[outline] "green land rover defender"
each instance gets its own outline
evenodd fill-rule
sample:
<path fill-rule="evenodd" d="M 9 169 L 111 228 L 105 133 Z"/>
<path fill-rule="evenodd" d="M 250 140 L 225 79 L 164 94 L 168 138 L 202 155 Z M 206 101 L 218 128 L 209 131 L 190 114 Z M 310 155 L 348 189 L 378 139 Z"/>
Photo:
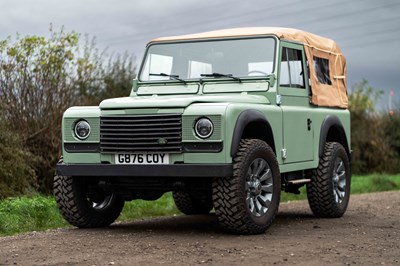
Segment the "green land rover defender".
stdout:
<path fill-rule="evenodd" d="M 295 29 L 258 27 L 222 30 L 189 35 L 159 38 L 149 42 L 143 61 L 129 97 L 104 100 L 97 107 L 72 107 L 65 111 L 62 124 L 62 160 L 57 164 L 54 182 L 54 192 L 59 210 L 65 219 L 74 226 L 86 228 L 108 226 L 116 220 L 124 206 L 124 202 L 137 199 L 156 200 L 166 192 L 171 192 L 177 207 L 184 215 L 207 214 L 213 210 L 222 228 L 229 232 L 241 234 L 262 234 L 271 224 L 278 210 L 281 190 L 298 194 L 301 186 L 306 185 L 309 204 L 316 217 L 341 217 L 346 210 L 349 200 L 351 176 L 350 119 L 346 87 L 346 61 L 336 43 L 329 39 Z"/>

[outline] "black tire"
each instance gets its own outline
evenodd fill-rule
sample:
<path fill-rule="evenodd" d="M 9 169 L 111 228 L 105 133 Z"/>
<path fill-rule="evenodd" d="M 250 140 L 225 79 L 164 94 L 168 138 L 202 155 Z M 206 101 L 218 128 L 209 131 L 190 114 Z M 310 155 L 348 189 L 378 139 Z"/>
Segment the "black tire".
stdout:
<path fill-rule="evenodd" d="M 124 205 L 124 201 L 116 193 L 107 193 L 99 188 L 95 193 L 88 194 L 88 183 L 85 178 L 79 177 L 55 176 L 54 179 L 54 195 L 60 212 L 67 222 L 77 227 L 84 228 L 104 227 L 113 223 L 119 217 Z"/>
<path fill-rule="evenodd" d="M 192 192 L 182 191 L 173 191 L 173 197 L 175 204 L 179 210 L 183 213 L 187 215 L 202 214 L 209 214 L 213 207 L 212 198 L 211 192 L 207 193 L 208 192 L 200 192 L 196 191 Z"/>
<path fill-rule="evenodd" d="M 222 227 L 226 230 L 232 233 L 243 234 L 259 234 L 264 232 L 272 223 L 278 210 L 280 199 L 281 182 L 279 169 L 275 154 L 271 148 L 266 142 L 256 139 L 242 139 L 237 153 L 233 159 L 233 176 L 228 178 L 216 178 L 213 183 L 213 199 L 215 211 L 218 219 Z"/>
<path fill-rule="evenodd" d="M 346 211 L 349 201 L 350 195 L 351 173 L 350 164 L 347 153 L 343 146 L 339 143 L 335 142 L 326 142 L 324 149 L 324 153 L 320 160 L 318 168 L 310 172 L 311 182 L 307 184 L 307 196 L 310 207 L 315 216 L 326 218 L 337 218 L 342 216 Z"/>

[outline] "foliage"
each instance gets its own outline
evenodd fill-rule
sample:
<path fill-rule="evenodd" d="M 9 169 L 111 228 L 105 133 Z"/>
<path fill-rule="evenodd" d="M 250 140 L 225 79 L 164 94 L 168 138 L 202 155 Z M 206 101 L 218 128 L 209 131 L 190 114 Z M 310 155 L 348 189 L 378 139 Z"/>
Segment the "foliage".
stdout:
<path fill-rule="evenodd" d="M 2 221 L 0 224 L 0 235 L 8 235 L 31 231 L 37 231 L 67 226 L 67 222 L 63 220 L 58 211 L 54 198 L 47 196 L 35 196 L 31 197 L 11 198 L 6 200 L 0 201 L 0 220 Z"/>
<path fill-rule="evenodd" d="M 398 120 L 391 121 L 396 118 L 389 118 L 387 114 L 380 114 L 375 111 L 374 107 L 382 92 L 370 86 L 366 80 L 355 85 L 349 96 L 349 109 L 351 113 L 351 146 L 353 151 L 352 158 L 352 170 L 356 173 L 368 173 L 372 172 L 389 173 L 395 173 L 400 171 L 399 159 L 398 152 L 396 156 L 396 149 L 393 149 L 392 142 L 396 140 L 395 133 L 398 140 L 400 137 L 398 130 Z"/>
<path fill-rule="evenodd" d="M 374 88 L 369 85 L 367 80 L 363 79 L 360 83 L 354 85 L 351 90 L 349 97 L 350 104 L 349 109 L 354 117 L 364 117 L 374 112 L 375 110 L 375 105 L 377 101 L 384 91 L 378 90 Z"/>
<path fill-rule="evenodd" d="M 2 110 L 0 108 L 0 187 L 0 199 L 15 195 L 29 194 L 36 189 L 36 178 L 34 170 L 30 166 L 33 160 L 32 154 L 23 146 L 22 141 L 19 135 L 7 130 L 9 126 L 4 119 Z"/>
<path fill-rule="evenodd" d="M 0 100 L 4 105 L 4 117 L 9 122 L 9 134 L 20 133 L 22 143 L 35 157 L 32 165 L 38 177 L 38 184 L 41 192 L 50 192 L 52 188 L 52 182 L 54 167 L 60 155 L 61 141 L 61 122 L 63 112 L 69 107 L 75 105 L 97 104 L 105 97 L 129 96 L 131 80 L 135 75 L 134 57 L 126 55 L 107 56 L 105 52 L 101 53 L 95 48 L 95 41 L 90 39 L 86 36 L 84 44 L 80 44 L 80 35 L 74 32 L 67 33 L 62 29 L 57 33 L 50 28 L 50 37 L 29 36 L 23 37 L 18 35 L 13 43 L 10 38 L 0 42 Z"/>
<path fill-rule="evenodd" d="M 134 63 L 135 61 L 135 57 L 126 53 L 123 55 L 112 55 L 109 59 L 107 67 L 103 74 L 104 88 L 99 95 L 97 99 L 105 99 L 118 97 L 123 96 L 128 96 L 132 87 L 132 79 L 135 75 L 135 67 Z"/>
<path fill-rule="evenodd" d="M 385 116 L 383 121 L 385 126 L 384 130 L 385 130 L 385 135 L 390 136 L 389 141 L 390 146 L 392 149 L 392 154 L 394 158 L 397 158 L 396 162 L 393 164 L 398 166 L 399 168 L 400 162 L 400 102 L 398 102 L 397 105 L 397 110 L 396 110 L 391 114 L 387 116 Z"/>
<path fill-rule="evenodd" d="M 81 56 L 76 60 L 77 76 L 74 85 L 78 95 L 80 96 L 80 103 L 75 103 L 82 105 L 97 105 L 104 99 L 124 96 L 128 96 L 131 90 L 132 80 L 136 75 L 135 57 L 126 53 L 122 54 L 112 54 L 107 57 L 105 52 L 100 53 L 96 48 L 94 39 L 91 40 L 85 35 L 85 44 Z"/>
<path fill-rule="evenodd" d="M 172 198 L 172 193 L 166 193 L 159 199 L 155 201 L 136 200 L 134 201 L 126 202 L 123 211 L 117 221 L 124 221 L 135 220 L 145 218 L 162 216 L 175 215 L 180 213 L 176 207 Z"/>
<path fill-rule="evenodd" d="M 351 192 L 355 194 L 365 193 L 378 192 L 397 190 L 400 190 L 400 175 L 393 175 L 395 176 L 376 174 L 365 176 L 357 176 L 353 177 L 352 184 Z"/>

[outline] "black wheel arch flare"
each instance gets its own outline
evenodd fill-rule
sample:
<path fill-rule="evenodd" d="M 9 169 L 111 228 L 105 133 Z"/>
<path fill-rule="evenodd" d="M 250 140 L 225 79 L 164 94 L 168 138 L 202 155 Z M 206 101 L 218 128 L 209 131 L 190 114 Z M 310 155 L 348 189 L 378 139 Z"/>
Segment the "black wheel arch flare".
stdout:
<path fill-rule="evenodd" d="M 262 125 L 262 128 L 258 129 L 257 128 L 257 132 L 251 131 L 250 136 L 244 136 L 247 137 L 258 138 L 267 142 L 271 147 L 276 154 L 273 132 L 271 126 L 268 120 L 263 113 L 257 110 L 253 109 L 249 109 L 241 112 L 236 121 L 233 134 L 231 146 L 231 156 L 233 157 L 237 152 L 240 144 L 240 140 L 241 140 L 246 129 L 249 125 L 254 124 Z"/>
<path fill-rule="evenodd" d="M 344 128 L 340 120 L 337 116 L 333 115 L 326 116 L 321 125 L 319 144 L 319 159 L 323 156 L 325 144 L 327 142 L 331 142 L 333 141 L 338 142 L 343 145 L 351 161 L 351 153 Z"/>

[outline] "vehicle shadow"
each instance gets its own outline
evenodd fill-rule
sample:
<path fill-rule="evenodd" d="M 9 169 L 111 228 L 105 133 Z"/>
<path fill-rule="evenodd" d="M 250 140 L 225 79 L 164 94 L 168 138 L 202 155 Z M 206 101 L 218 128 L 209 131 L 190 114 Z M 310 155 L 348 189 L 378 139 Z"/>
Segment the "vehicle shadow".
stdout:
<path fill-rule="evenodd" d="M 171 234 L 176 235 L 199 234 L 228 235 L 222 229 L 219 224 L 215 214 L 212 213 L 208 215 L 181 215 L 170 217 L 151 218 L 142 220 L 138 220 L 130 222 L 122 222 L 116 223 L 107 228 L 87 229 L 80 229 L 83 230 L 97 231 L 99 232 L 106 231 L 115 234 L 133 234 L 147 232 L 153 234 Z M 294 225 L 299 222 L 303 222 L 313 220 L 317 220 L 317 218 L 310 213 L 312 212 L 296 211 L 284 211 L 278 213 L 272 225 L 274 229 L 273 232 L 289 226 Z"/>

